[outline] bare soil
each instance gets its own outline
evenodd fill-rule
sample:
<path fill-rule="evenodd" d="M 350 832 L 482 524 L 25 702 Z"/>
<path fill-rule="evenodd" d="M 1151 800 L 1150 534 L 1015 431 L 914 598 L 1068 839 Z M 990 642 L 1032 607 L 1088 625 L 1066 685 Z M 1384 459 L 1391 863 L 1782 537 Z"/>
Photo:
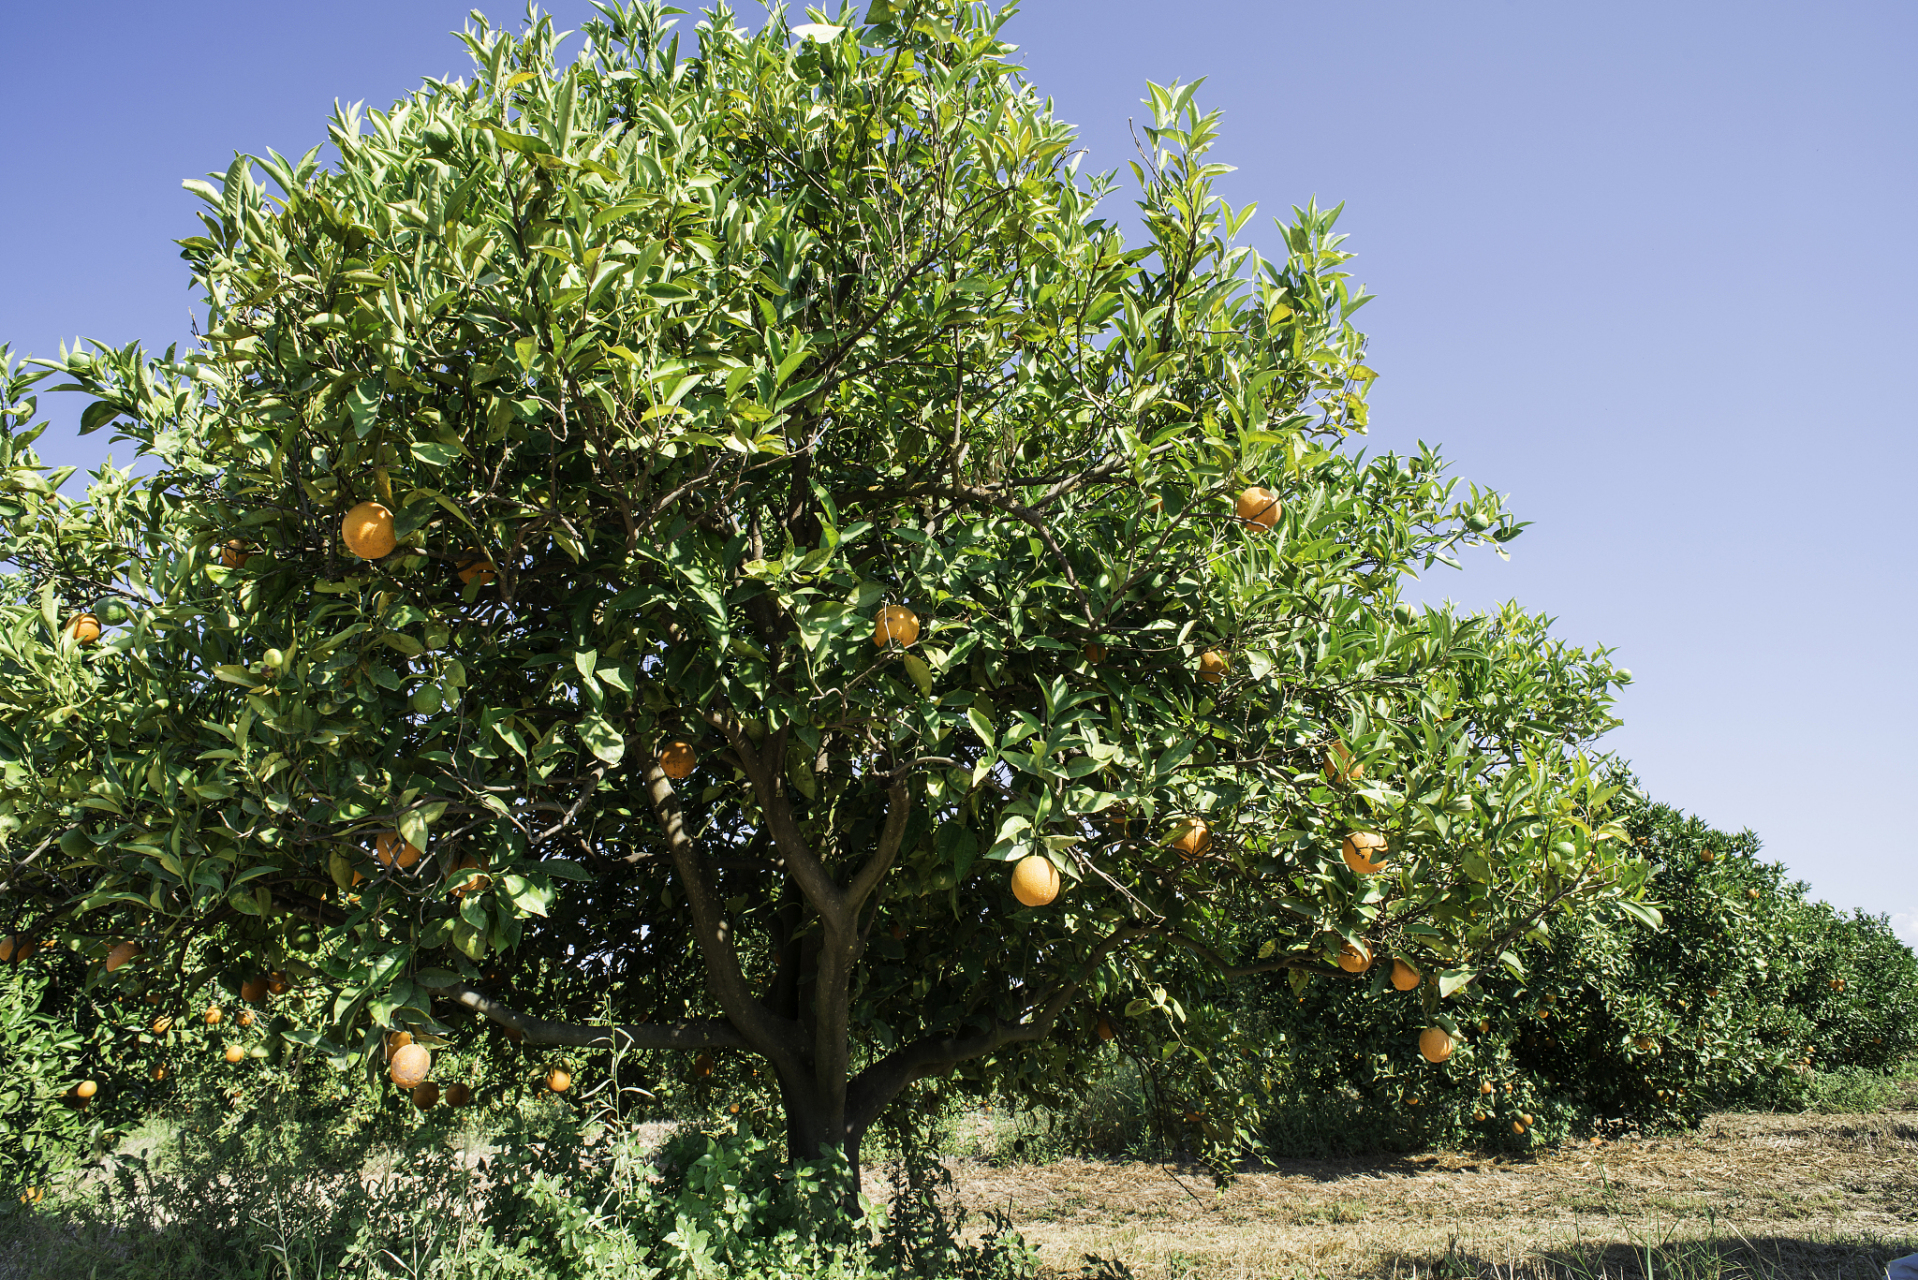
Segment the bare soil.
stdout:
<path fill-rule="evenodd" d="M 1432 1277 L 1436 1280 L 1562 1276 L 1689 1280 L 1882 1280 L 1888 1259 L 1918 1251 L 1918 1109 L 1861 1115 L 1720 1115 L 1688 1135 L 1567 1147 L 1518 1156 L 1445 1153 L 1400 1157 L 1281 1161 L 1216 1192 L 1203 1173 L 1151 1164 L 1075 1161 L 1007 1168 L 966 1161 L 953 1166 L 959 1198 L 970 1208 L 1006 1211 L 1029 1242 L 1039 1248 L 1047 1275 L 1234 1280 L 1271 1277 Z"/>

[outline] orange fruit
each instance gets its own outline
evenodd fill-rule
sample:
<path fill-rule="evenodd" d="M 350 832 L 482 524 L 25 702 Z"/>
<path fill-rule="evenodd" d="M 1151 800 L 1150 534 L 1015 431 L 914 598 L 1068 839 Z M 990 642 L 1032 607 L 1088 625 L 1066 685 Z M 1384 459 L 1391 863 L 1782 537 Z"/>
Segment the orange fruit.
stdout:
<path fill-rule="evenodd" d="M 10 935 L 0 940 L 0 963 L 12 963 L 27 959 L 32 953 L 34 949 L 32 942 L 26 938 L 18 935 Z"/>
<path fill-rule="evenodd" d="M 909 647 L 916 642 L 920 632 L 920 625 L 917 615 L 904 606 L 887 606 L 879 611 L 875 618 L 873 641 L 876 646 L 883 648 L 895 643 L 902 647 Z"/>
<path fill-rule="evenodd" d="M 670 742 L 660 751 L 659 760 L 661 769 L 670 779 L 681 780 L 689 776 L 697 764 L 697 755 L 693 746 L 686 741 L 675 740 Z"/>
<path fill-rule="evenodd" d="M 548 1089 L 555 1093 L 565 1093 L 571 1086 L 571 1075 L 562 1069 L 554 1068 L 547 1074 L 545 1082 Z"/>
<path fill-rule="evenodd" d="M 1633 1044 L 1640 1052 L 1649 1053 L 1655 1049 L 1656 1045 L 1655 1041 L 1648 1035 L 1639 1035 L 1634 1038 Z"/>
<path fill-rule="evenodd" d="M 1106 645 L 1096 643 L 1089 643 L 1084 647 L 1083 654 L 1085 660 L 1088 664 L 1097 665 L 1106 661 L 1109 655 Z"/>
<path fill-rule="evenodd" d="M 401 870 L 408 869 L 415 865 L 423 855 L 423 851 L 417 846 L 403 839 L 397 831 L 388 830 L 379 834 L 375 843 L 375 857 L 382 866 L 392 866 L 396 863 Z"/>
<path fill-rule="evenodd" d="M 124 940 L 115 944 L 108 952 L 105 959 L 104 965 L 106 972 L 112 972 L 141 954 L 141 949 L 137 943 Z"/>
<path fill-rule="evenodd" d="M 173 1023 L 170 1017 L 163 1016 L 154 1020 L 151 1026 L 151 1033 L 155 1035 L 164 1035 L 172 1029 Z"/>
<path fill-rule="evenodd" d="M 465 873 L 472 871 L 484 871 L 481 863 L 473 854 L 465 854 L 460 857 L 446 875 L 448 880 L 462 880 L 466 882 L 452 890 L 454 896 L 463 898 L 468 892 L 480 892 L 490 887 L 491 877 L 483 874 L 476 877 L 468 878 Z"/>
<path fill-rule="evenodd" d="M 150 1074 L 152 1079 L 157 1082 L 166 1080 L 170 1073 L 169 1069 L 166 1064 L 162 1063 L 154 1066 Z"/>
<path fill-rule="evenodd" d="M 1211 841 L 1209 828 L 1203 820 L 1193 818 L 1185 821 L 1174 831 L 1168 843 L 1184 859 L 1189 860 L 1204 855 L 1209 849 Z"/>
<path fill-rule="evenodd" d="M 378 502 L 366 501 L 358 504 L 347 513 L 342 522 L 342 536 L 349 550 L 357 557 L 368 560 L 377 560 L 389 555 L 397 545 L 392 512 Z"/>
<path fill-rule="evenodd" d="M 1235 502 L 1235 513 L 1238 519 L 1247 525 L 1267 531 L 1273 527 L 1282 510 L 1277 495 L 1270 490 L 1260 487 L 1251 487 L 1240 493 Z"/>
<path fill-rule="evenodd" d="M 236 1020 L 238 1026 L 242 1028 L 249 1028 L 253 1026 L 256 1020 L 254 1014 L 249 1010 L 242 1010 Z"/>
<path fill-rule="evenodd" d="M 1116 1033 L 1110 1021 L 1102 1015 L 1097 1022 L 1095 1030 L 1098 1037 L 1101 1041 L 1110 1041 L 1115 1038 Z"/>
<path fill-rule="evenodd" d="M 1362 875 L 1378 873 L 1385 868 L 1386 839 L 1382 834 L 1371 832 L 1352 832 L 1344 839 L 1341 850 L 1344 861 L 1354 872 Z"/>
<path fill-rule="evenodd" d="M 384 1038 L 383 1045 L 385 1054 L 389 1061 L 398 1050 L 414 1042 L 412 1035 L 404 1030 L 390 1033 Z"/>
<path fill-rule="evenodd" d="M 440 1090 L 437 1084 L 430 1081 L 419 1083 L 412 1091 L 413 1103 L 420 1111 L 426 1111 L 437 1105 L 440 1100 Z"/>
<path fill-rule="evenodd" d="M 1488 1081 L 1481 1081 L 1480 1092 L 1483 1095 L 1488 1095 L 1494 1092 L 1492 1084 Z"/>
<path fill-rule="evenodd" d="M 1748 888 L 1747 893 L 1747 899 L 1756 900 L 1761 896 L 1760 891 L 1756 888 Z"/>
<path fill-rule="evenodd" d="M 98 618 L 92 612 L 81 612 L 73 615 L 66 624 L 65 631 L 81 645 L 90 645 L 98 641 L 103 631 Z"/>
<path fill-rule="evenodd" d="M 1027 855 L 1014 867 L 1011 878 L 1011 887 L 1018 901 L 1028 907 L 1046 906 L 1057 897 L 1061 883 L 1058 871 L 1048 859 L 1039 855 Z"/>
<path fill-rule="evenodd" d="M 75 1086 L 73 1092 L 76 1097 L 83 1099 L 89 1099 L 95 1096 L 98 1090 L 97 1082 L 89 1079 L 81 1082 Z"/>
<path fill-rule="evenodd" d="M 1522 1114 L 1519 1118 L 1522 1123 L 1528 1127 L 1532 1126 L 1535 1122 L 1533 1116 L 1529 1114 Z"/>
<path fill-rule="evenodd" d="M 223 1021 L 224 1015 L 223 1010 L 217 1006 L 209 1006 L 204 1013 L 204 1024 L 211 1026 L 218 1025 Z"/>
<path fill-rule="evenodd" d="M 389 1078 L 398 1087 L 409 1090 L 417 1086 L 426 1079 L 431 1065 L 431 1055 L 422 1045 L 409 1043 L 400 1047 L 393 1053 L 389 1068 Z"/>
<path fill-rule="evenodd" d="M 1347 942 L 1342 945 L 1338 960 L 1338 967 L 1347 973 L 1358 974 L 1366 972 L 1371 966 L 1373 958 L 1368 948 L 1361 944 Z"/>
<path fill-rule="evenodd" d="M 259 1004 L 265 1000 L 268 990 L 268 979 L 263 975 L 257 975 L 243 981 L 240 990 L 241 999 L 252 1004 Z M 242 1025 L 247 1025 L 243 1020 Z"/>
<path fill-rule="evenodd" d="M 244 1049 L 236 1044 L 228 1044 L 224 1050 L 224 1060 L 229 1064 L 237 1064 L 243 1061 L 246 1055 Z"/>
<path fill-rule="evenodd" d="M 1363 777 L 1364 767 L 1362 763 L 1355 760 L 1351 751 L 1343 742 L 1334 741 L 1328 749 L 1323 771 L 1329 782 L 1353 782 Z"/>
<path fill-rule="evenodd" d="M 448 1105 L 457 1108 L 467 1106 L 471 1101 L 472 1096 L 470 1088 L 462 1083 L 455 1083 L 446 1088 L 445 1099 Z"/>
<path fill-rule="evenodd" d="M 701 1077 L 710 1076 L 713 1072 L 715 1064 L 710 1054 L 703 1052 L 695 1056 L 694 1067 L 695 1073 Z"/>
<path fill-rule="evenodd" d="M 1525 1132 L 1525 1125 L 1521 1122 L 1516 1120 L 1512 1122 L 1512 1129 L 1515 1134 L 1522 1136 Z"/>
<path fill-rule="evenodd" d="M 223 565 L 229 568 L 244 568 L 251 556 L 245 543 L 239 539 L 231 539 L 225 543 L 220 552 L 220 558 Z"/>
<path fill-rule="evenodd" d="M 1419 1044 L 1421 1055 L 1434 1064 L 1443 1063 L 1453 1054 L 1454 1043 L 1450 1035 L 1439 1027 L 1428 1027 L 1420 1033 Z"/>
<path fill-rule="evenodd" d="M 268 990 L 271 994 L 278 995 L 284 994 L 291 987 L 284 974 L 278 971 L 274 971 L 268 974 Z"/>
<path fill-rule="evenodd" d="M 1199 659 L 1198 667 L 1201 680 L 1207 683 L 1216 684 L 1222 681 L 1229 664 L 1227 658 L 1219 652 L 1208 650 Z"/>
<path fill-rule="evenodd" d="M 1391 985 L 1400 992 L 1409 991 L 1418 987 L 1423 978 L 1420 972 L 1403 960 L 1394 958 L 1390 979 Z"/>
<path fill-rule="evenodd" d="M 462 585 L 471 585 L 476 579 L 483 584 L 490 584 L 497 576 L 497 570 L 491 559 L 477 555 L 460 563 L 457 572 Z"/>

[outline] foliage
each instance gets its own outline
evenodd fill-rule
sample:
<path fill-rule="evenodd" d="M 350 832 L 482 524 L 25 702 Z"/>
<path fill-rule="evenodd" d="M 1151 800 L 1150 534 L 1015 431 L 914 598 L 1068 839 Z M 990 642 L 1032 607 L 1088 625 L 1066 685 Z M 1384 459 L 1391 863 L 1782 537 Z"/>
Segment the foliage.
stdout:
<path fill-rule="evenodd" d="M 896 1193 L 897 1216 L 873 1204 L 859 1221 L 838 1211 L 852 1178 L 843 1157 L 789 1166 L 783 1150 L 744 1127 L 722 1132 L 683 1131 L 658 1150 L 646 1147 L 638 1133 L 552 1109 L 534 1123 L 509 1119 L 484 1139 L 432 1122 L 390 1148 L 367 1131 L 344 1128 L 322 1107 L 305 1104 L 264 1109 L 252 1127 L 186 1125 L 146 1158 L 123 1158 L 107 1182 L 73 1187 L 35 1210 L 62 1216 L 63 1230 L 37 1238 L 24 1211 L 4 1224 L 11 1256 L 32 1274 L 88 1274 L 122 1280 L 164 1276 L 500 1277 L 515 1280 L 637 1280 L 723 1276 L 857 1278 L 908 1275 L 1015 1280 L 1033 1275 L 1031 1254 L 997 1219 L 977 1241 L 961 1241 L 965 1222 L 930 1197 Z"/>
<path fill-rule="evenodd" d="M 1650 886 L 1664 921 L 1661 929 L 1600 921 L 1562 923 L 1518 951 L 1525 974 L 1494 977 L 1454 997 L 1469 1035 L 1448 1063 L 1437 1068 L 1419 1058 L 1415 1040 L 1424 1022 L 1413 998 L 1363 983 L 1314 983 L 1303 995 L 1268 986 L 1259 1001 L 1292 1067 L 1280 1117 L 1315 1108 L 1348 1109 L 1356 1141 L 1409 1149 L 1433 1143 L 1524 1147 L 1603 1129 L 1693 1124 L 1708 1109 L 1820 1105 L 1840 1096 L 1875 1097 L 1867 1083 L 1918 1050 L 1918 958 L 1892 935 L 1884 918 L 1836 911 L 1759 857 L 1754 835 L 1724 833 L 1668 807 L 1632 799 L 1618 815 L 1654 865 Z M 1281 1125 L 1268 1135 L 1279 1149 L 1296 1150 L 1301 1133 Z M 1528 1113 L 1537 1121 L 1523 1136 L 1511 1132 L 1513 1119 Z"/>
<path fill-rule="evenodd" d="M 1114 183 L 1077 174 L 1071 133 L 1006 60 L 1001 12 L 956 0 L 921 0 L 749 35 L 716 9 L 684 50 L 660 7 L 605 4 L 577 62 L 556 63 L 551 25 L 469 31 L 471 82 L 431 82 L 386 113 L 332 120 L 339 165 L 243 156 L 203 196 L 205 233 L 181 242 L 208 308 L 204 343 L 183 355 L 95 345 L 50 362 L 139 456 L 70 497 L 34 453 L 37 374 L 1 360 L 0 515 L 10 573 L 0 594 L 0 811 L 14 924 L 99 960 L 122 937 L 145 947 L 126 972 L 187 1001 L 196 984 L 282 972 L 325 1010 L 278 1037 L 375 1076 L 384 1031 L 406 1027 L 439 1050 L 472 1043 L 476 1015 L 531 1043 L 591 1050 L 746 1050 L 775 1077 L 796 1157 L 847 1149 L 915 1081 L 1045 1101 L 1093 1069 L 1099 1017 L 1151 1018 L 1198 1058 L 1217 1056 L 1181 999 L 1262 971 L 1308 980 L 1363 936 L 1415 957 L 1452 991 L 1557 914 L 1639 897 L 1645 871 L 1606 814 L 1613 793 L 1584 755 L 1625 675 L 1514 608 L 1486 618 L 1400 602 L 1403 579 L 1520 532 L 1495 495 L 1451 481 L 1435 453 L 1370 457 L 1354 448 L 1371 382 L 1335 210 L 1295 209 L 1273 260 L 1233 241 L 1253 214 L 1215 196 L 1217 123 L 1183 87 L 1151 87 L 1138 199 L 1149 240 L 1132 248 L 1094 208 Z M 367 561 L 342 546 L 342 516 L 365 501 L 391 510 L 398 549 Z M 1050 908 L 1021 908 L 1000 870 L 1027 855 L 1052 860 L 1067 886 Z M 1339 846 L 1356 829 L 1390 842 L 1385 874 L 1355 875 Z M 1234 495 L 1261 483 L 1283 503 L 1270 531 L 1234 518 Z M 875 612 L 907 606 L 919 636 L 874 646 Z M 693 774 L 670 780 L 659 757 L 673 740 L 694 747 Z M 1169 840 L 1194 818 L 1210 826 L 1207 846 L 1176 854 Z M 1241 1141 L 1243 1109 L 1206 1127 L 1222 1151 Z M 426 851 L 416 864 L 372 856 L 381 838 Z M 68 629 L 83 608 L 108 629 L 96 644 Z M 1431 987 L 1421 1016 L 1453 1026 Z M 182 964 L 207 939 L 208 970 Z"/>

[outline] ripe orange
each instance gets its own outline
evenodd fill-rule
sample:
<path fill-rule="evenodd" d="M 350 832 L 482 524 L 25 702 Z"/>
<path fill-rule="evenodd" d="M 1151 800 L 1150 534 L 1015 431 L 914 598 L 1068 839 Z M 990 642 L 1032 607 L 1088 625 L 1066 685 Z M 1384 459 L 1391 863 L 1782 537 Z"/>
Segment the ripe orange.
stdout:
<path fill-rule="evenodd" d="M 902 647 L 909 647 L 916 642 L 920 632 L 920 624 L 917 615 L 911 610 L 902 606 L 886 606 L 876 614 L 873 641 L 877 647 L 885 648 L 895 643 Z"/>
<path fill-rule="evenodd" d="M 1701 851 L 1700 856 L 1701 861 L 1708 864 L 1714 862 L 1716 855 L 1714 850 L 1708 848 Z"/>
<path fill-rule="evenodd" d="M 18 935 L 10 935 L 0 940 L 0 963 L 12 963 L 25 960 L 32 954 L 34 947 L 32 941 Z"/>
<path fill-rule="evenodd" d="M 1756 888 L 1748 888 L 1747 893 L 1748 899 L 1757 900 L 1761 896 L 1760 891 Z"/>
<path fill-rule="evenodd" d="M 238 1026 L 242 1028 L 249 1028 L 253 1026 L 256 1020 L 254 1014 L 249 1010 L 242 1010 L 236 1020 Z"/>
<path fill-rule="evenodd" d="M 1635 1047 L 1642 1053 L 1651 1053 L 1656 1047 L 1656 1043 L 1650 1036 L 1641 1034 L 1635 1037 L 1633 1042 Z"/>
<path fill-rule="evenodd" d="M 1417 988 L 1422 980 L 1421 973 L 1402 959 L 1394 959 L 1390 977 L 1391 985 L 1398 991 L 1409 991 Z"/>
<path fill-rule="evenodd" d="M 1522 1136 L 1525 1132 L 1525 1125 L 1521 1122 L 1516 1120 L 1512 1122 L 1512 1129 L 1515 1134 Z"/>
<path fill-rule="evenodd" d="M 1115 1038 L 1116 1033 L 1110 1021 L 1102 1015 L 1097 1022 L 1095 1030 L 1098 1037 L 1101 1041 L 1110 1041 Z"/>
<path fill-rule="evenodd" d="M 712 1074 L 715 1066 L 714 1061 L 710 1054 L 702 1052 L 695 1056 L 694 1067 L 695 1073 L 701 1077 L 706 1077 Z"/>
<path fill-rule="evenodd" d="M 423 855 L 423 850 L 403 839 L 397 831 L 389 830 L 379 834 L 375 843 L 375 857 L 382 866 L 392 867 L 396 862 L 402 871 L 415 865 Z"/>
<path fill-rule="evenodd" d="M 1221 682 L 1228 667 L 1228 659 L 1220 652 L 1208 650 L 1200 656 L 1198 667 L 1201 680 L 1207 683 L 1217 684 Z"/>
<path fill-rule="evenodd" d="M 548 1089 L 555 1093 L 565 1093 L 571 1086 L 571 1077 L 569 1073 L 559 1068 L 554 1068 L 547 1074 L 545 1082 Z"/>
<path fill-rule="evenodd" d="M 89 1099 L 95 1096 L 98 1090 L 97 1082 L 90 1079 L 81 1081 L 73 1090 L 75 1096 L 84 1099 Z"/>
<path fill-rule="evenodd" d="M 440 1100 L 440 1090 L 437 1084 L 430 1081 L 419 1083 L 412 1091 L 413 1103 L 420 1111 L 426 1111 L 437 1105 Z"/>
<path fill-rule="evenodd" d="M 1451 1057 L 1454 1050 L 1454 1043 L 1451 1036 L 1439 1027 L 1428 1027 L 1420 1033 L 1419 1048 L 1421 1055 L 1434 1064 L 1442 1063 Z"/>
<path fill-rule="evenodd" d="M 274 971 L 268 974 L 268 990 L 271 994 L 278 995 L 285 994 L 290 988 L 290 984 L 284 974 L 278 971 Z"/>
<path fill-rule="evenodd" d="M 224 1050 L 224 1060 L 229 1064 L 237 1064 L 243 1061 L 246 1055 L 244 1049 L 236 1044 L 228 1044 Z"/>
<path fill-rule="evenodd" d="M 1264 530 L 1272 529 L 1281 512 L 1281 507 L 1276 493 L 1261 487 L 1251 487 L 1239 494 L 1235 503 L 1235 515 L 1243 523 Z"/>
<path fill-rule="evenodd" d="M 1364 767 L 1362 763 L 1355 760 L 1351 751 L 1343 742 L 1335 741 L 1330 745 L 1323 769 L 1324 774 L 1330 782 L 1353 782 L 1363 777 Z"/>
<path fill-rule="evenodd" d="M 226 542 L 220 551 L 220 558 L 223 565 L 229 568 L 243 568 L 251 557 L 246 543 L 236 538 Z"/>
<path fill-rule="evenodd" d="M 1191 818 L 1183 821 L 1174 831 L 1168 842 L 1170 846 L 1179 853 L 1182 859 L 1189 860 L 1203 855 L 1209 850 L 1211 839 L 1208 825 L 1201 819 Z"/>
<path fill-rule="evenodd" d="M 1481 1080 L 1480 1091 L 1481 1095 L 1491 1095 L 1494 1091 L 1493 1087 L 1489 1080 Z"/>
<path fill-rule="evenodd" d="M 141 949 L 137 943 L 124 940 L 115 944 L 108 952 L 105 959 L 104 965 L 106 972 L 112 972 L 141 954 Z"/>
<path fill-rule="evenodd" d="M 166 1064 L 162 1063 L 154 1066 L 150 1074 L 152 1079 L 157 1082 L 165 1080 L 170 1075 L 170 1070 Z"/>
<path fill-rule="evenodd" d="M 1386 839 L 1382 834 L 1371 832 L 1352 832 L 1344 839 L 1341 850 L 1344 861 L 1354 872 L 1362 875 L 1376 874 L 1385 868 Z"/>
<path fill-rule="evenodd" d="M 223 1010 L 217 1006 L 209 1006 L 205 1012 L 204 1017 L 205 1024 L 210 1026 L 219 1025 L 224 1017 Z"/>
<path fill-rule="evenodd" d="M 390 1033 L 384 1038 L 383 1046 L 386 1057 L 389 1061 L 398 1050 L 414 1043 L 412 1035 L 404 1030 Z"/>
<path fill-rule="evenodd" d="M 1533 1116 L 1529 1114 L 1522 1114 L 1519 1118 L 1522 1123 L 1528 1127 L 1532 1126 L 1535 1122 Z"/>
<path fill-rule="evenodd" d="M 162 1016 L 155 1019 L 151 1026 L 151 1033 L 155 1035 L 164 1035 L 172 1029 L 173 1023 L 171 1017 Z"/>
<path fill-rule="evenodd" d="M 81 612 L 73 615 L 66 624 L 65 631 L 81 645 L 90 645 L 98 641 L 103 631 L 98 618 L 92 612 Z"/>
<path fill-rule="evenodd" d="M 1107 646 L 1095 642 L 1087 644 L 1084 648 L 1083 655 L 1087 664 L 1096 665 L 1106 662 L 1108 655 Z"/>
<path fill-rule="evenodd" d="M 446 1088 L 445 1099 L 449 1106 L 458 1108 L 467 1106 L 471 1101 L 472 1096 L 470 1088 L 462 1083 L 455 1083 Z"/>
<path fill-rule="evenodd" d="M 410 1090 L 426 1079 L 431 1065 L 431 1055 L 422 1045 L 408 1043 L 394 1051 L 389 1067 L 389 1079 L 400 1088 Z"/>
<path fill-rule="evenodd" d="M 459 564 L 457 572 L 462 585 L 470 585 L 476 580 L 489 585 L 497 576 L 497 569 L 491 560 L 477 553 L 473 553 L 471 558 L 464 560 Z"/>
<path fill-rule="evenodd" d="M 347 513 L 342 522 L 342 536 L 352 554 L 365 560 L 377 560 L 391 554 L 397 545 L 392 512 L 378 502 L 366 501 L 358 504 Z"/>
<path fill-rule="evenodd" d="M 1011 887 L 1018 901 L 1028 907 L 1046 906 L 1058 896 L 1061 881 L 1058 871 L 1047 858 L 1034 854 L 1023 858 L 1014 868 L 1011 879 Z"/>
<path fill-rule="evenodd" d="M 1338 967 L 1347 973 L 1358 974 L 1368 971 L 1373 961 L 1373 957 L 1368 946 L 1347 942 L 1342 945 L 1338 960 Z"/>
<path fill-rule="evenodd" d="M 240 990 L 241 999 L 252 1004 L 262 1003 L 266 998 L 268 990 L 268 979 L 263 975 L 257 975 L 243 981 Z"/>
<path fill-rule="evenodd" d="M 692 744 L 681 740 L 670 741 L 660 752 L 659 761 L 661 769 L 670 779 L 681 780 L 689 776 L 697 765 L 697 754 Z"/>

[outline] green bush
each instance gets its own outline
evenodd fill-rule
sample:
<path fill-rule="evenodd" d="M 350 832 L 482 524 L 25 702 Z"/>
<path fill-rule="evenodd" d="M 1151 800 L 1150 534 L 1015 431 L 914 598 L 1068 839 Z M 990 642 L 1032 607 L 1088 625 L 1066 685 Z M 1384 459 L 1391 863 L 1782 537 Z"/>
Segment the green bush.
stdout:
<path fill-rule="evenodd" d="M 1656 866 L 1652 893 L 1664 916 L 1659 929 L 1632 922 L 1543 926 L 1514 951 L 1512 968 L 1486 974 L 1442 1002 L 1466 1033 L 1448 1062 L 1435 1066 L 1419 1056 L 1418 1035 L 1432 1021 L 1418 997 L 1388 987 L 1389 946 L 1362 981 L 1315 981 L 1302 991 L 1272 982 L 1251 1011 L 1265 1018 L 1290 1063 L 1284 1083 L 1263 1106 L 1270 1148 L 1297 1153 L 1356 1147 L 1410 1148 L 1433 1143 L 1521 1146 L 1609 1129 L 1691 1124 L 1709 1108 L 1806 1106 L 1834 1092 L 1853 1094 L 1918 1048 L 1918 961 L 1879 917 L 1841 912 L 1807 897 L 1807 885 L 1786 880 L 1782 866 L 1759 860 L 1755 836 L 1720 832 L 1671 808 L 1639 801 L 1622 805 L 1620 819 Z"/>

